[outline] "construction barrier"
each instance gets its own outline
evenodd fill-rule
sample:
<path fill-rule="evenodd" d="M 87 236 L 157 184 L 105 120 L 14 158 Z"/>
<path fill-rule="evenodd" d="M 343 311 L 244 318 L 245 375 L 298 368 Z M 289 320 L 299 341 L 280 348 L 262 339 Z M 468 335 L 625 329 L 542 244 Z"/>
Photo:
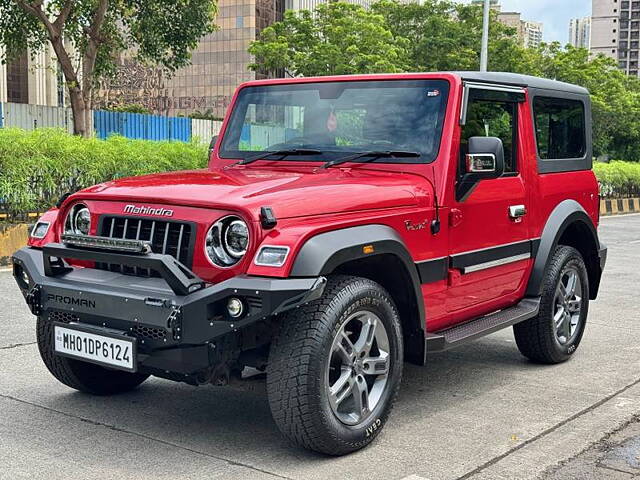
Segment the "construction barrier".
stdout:
<path fill-rule="evenodd" d="M 215 120 L 205 120 L 182 117 L 169 117 L 165 116 L 102 111 L 93 111 L 94 129 L 97 137 L 103 139 L 115 134 L 128 138 L 150 140 L 171 140 L 188 142 L 194 140 L 209 145 L 212 136 L 219 134 L 222 122 Z M 9 127 L 31 130 L 39 128 L 61 128 L 73 134 L 73 118 L 70 108 L 0 102 L 0 127 Z"/>

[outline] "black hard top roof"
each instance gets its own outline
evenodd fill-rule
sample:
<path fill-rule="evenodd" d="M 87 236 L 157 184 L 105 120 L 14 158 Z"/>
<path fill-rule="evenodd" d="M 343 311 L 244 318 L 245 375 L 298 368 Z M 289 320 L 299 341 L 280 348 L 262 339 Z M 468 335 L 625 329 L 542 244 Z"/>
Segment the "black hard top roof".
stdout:
<path fill-rule="evenodd" d="M 551 90 L 578 94 L 589 95 L 588 90 L 579 86 L 554 80 L 519 74 L 500 72 L 484 72 L 463 71 L 459 72 L 450 72 L 456 75 L 460 76 L 463 80 L 484 83 L 496 83 Z"/>

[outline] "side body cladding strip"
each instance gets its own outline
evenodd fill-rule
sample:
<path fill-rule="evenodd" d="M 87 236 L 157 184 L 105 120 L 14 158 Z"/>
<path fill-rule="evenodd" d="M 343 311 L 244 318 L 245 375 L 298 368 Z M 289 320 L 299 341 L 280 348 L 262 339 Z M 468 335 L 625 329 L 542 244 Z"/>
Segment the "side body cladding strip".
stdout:
<path fill-rule="evenodd" d="M 415 263 L 398 233 L 390 226 L 375 224 L 347 228 L 319 234 L 311 238 L 303 245 L 296 258 L 291 273 L 291 277 L 312 277 L 329 274 L 347 262 L 384 255 L 392 255 L 403 264 L 410 279 L 413 289 L 412 301 L 415 314 L 405 319 L 404 330 L 407 361 L 418 364 L 424 364 L 425 358 L 424 340 L 425 310 L 421 289 L 421 280 Z M 363 246 L 373 246 L 374 253 L 364 254 Z M 442 270 L 442 266 L 438 264 L 433 267 Z"/>
<path fill-rule="evenodd" d="M 584 247 L 583 255 L 589 274 L 590 299 L 596 299 L 602 271 L 600 263 L 599 254 L 601 247 L 594 224 L 586 212 L 579 203 L 574 200 L 568 199 L 557 205 L 548 218 L 542 233 L 534 265 L 525 294 L 529 297 L 538 297 L 542 294 L 544 274 L 551 259 L 553 252 L 566 230 L 574 224 L 578 226 L 580 234 L 580 241 Z"/>

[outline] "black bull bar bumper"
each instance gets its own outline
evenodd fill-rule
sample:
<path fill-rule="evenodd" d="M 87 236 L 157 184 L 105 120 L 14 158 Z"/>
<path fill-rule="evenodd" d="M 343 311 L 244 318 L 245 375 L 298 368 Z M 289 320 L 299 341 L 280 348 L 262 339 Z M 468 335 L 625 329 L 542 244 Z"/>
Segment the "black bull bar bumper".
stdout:
<path fill-rule="evenodd" d="M 119 330 L 138 339 L 139 352 L 138 363 L 143 366 L 187 374 L 208 366 L 207 345 L 215 339 L 318 298 L 322 295 L 326 282 L 325 277 L 282 279 L 241 275 L 213 285 L 207 285 L 171 256 L 154 254 L 136 255 L 67 247 L 60 244 L 50 244 L 41 249 L 25 247 L 13 255 L 13 274 L 31 311 L 35 315 L 102 328 Z M 70 268 L 62 259 L 71 259 L 120 264 L 132 267 L 147 268 L 159 273 L 160 277 L 140 277 L 94 268 Z M 230 297 L 240 298 L 245 308 L 243 315 L 232 319 L 227 310 L 227 302 Z"/>

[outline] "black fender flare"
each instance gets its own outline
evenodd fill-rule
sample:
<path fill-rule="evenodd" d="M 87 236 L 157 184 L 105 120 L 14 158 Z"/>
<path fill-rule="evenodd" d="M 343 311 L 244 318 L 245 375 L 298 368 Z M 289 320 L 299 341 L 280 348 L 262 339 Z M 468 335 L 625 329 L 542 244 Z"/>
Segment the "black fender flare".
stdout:
<path fill-rule="evenodd" d="M 558 204 L 551 213 L 546 222 L 538 245 L 533 268 L 527 287 L 526 296 L 533 297 L 538 297 L 542 295 L 544 274 L 554 251 L 558 244 L 560 239 L 569 226 L 577 222 L 583 224 L 588 236 L 586 240 L 593 244 L 594 249 L 593 254 L 597 259 L 600 244 L 596 229 L 592 220 L 581 205 L 576 200 L 568 199 Z M 591 295 L 597 294 L 597 288 L 600 279 L 598 275 L 595 286 L 595 291 L 591 291 Z M 585 262 L 589 262 L 591 258 L 585 258 Z"/>
<path fill-rule="evenodd" d="M 388 254 L 393 255 L 404 265 L 409 276 L 415 299 L 415 305 L 417 309 L 417 315 L 411 320 L 410 325 L 412 331 L 422 335 L 416 335 L 414 347 L 421 349 L 416 362 L 424 362 L 425 314 L 425 308 L 422 294 L 420 277 L 414 261 L 402 239 L 396 230 L 386 225 L 376 224 L 371 224 L 335 230 L 318 234 L 308 239 L 300 249 L 294 261 L 290 277 L 308 277 L 325 276 L 329 274 L 342 264 L 354 260 Z M 365 253 L 364 246 L 370 246 L 374 249 L 372 253 Z"/>

